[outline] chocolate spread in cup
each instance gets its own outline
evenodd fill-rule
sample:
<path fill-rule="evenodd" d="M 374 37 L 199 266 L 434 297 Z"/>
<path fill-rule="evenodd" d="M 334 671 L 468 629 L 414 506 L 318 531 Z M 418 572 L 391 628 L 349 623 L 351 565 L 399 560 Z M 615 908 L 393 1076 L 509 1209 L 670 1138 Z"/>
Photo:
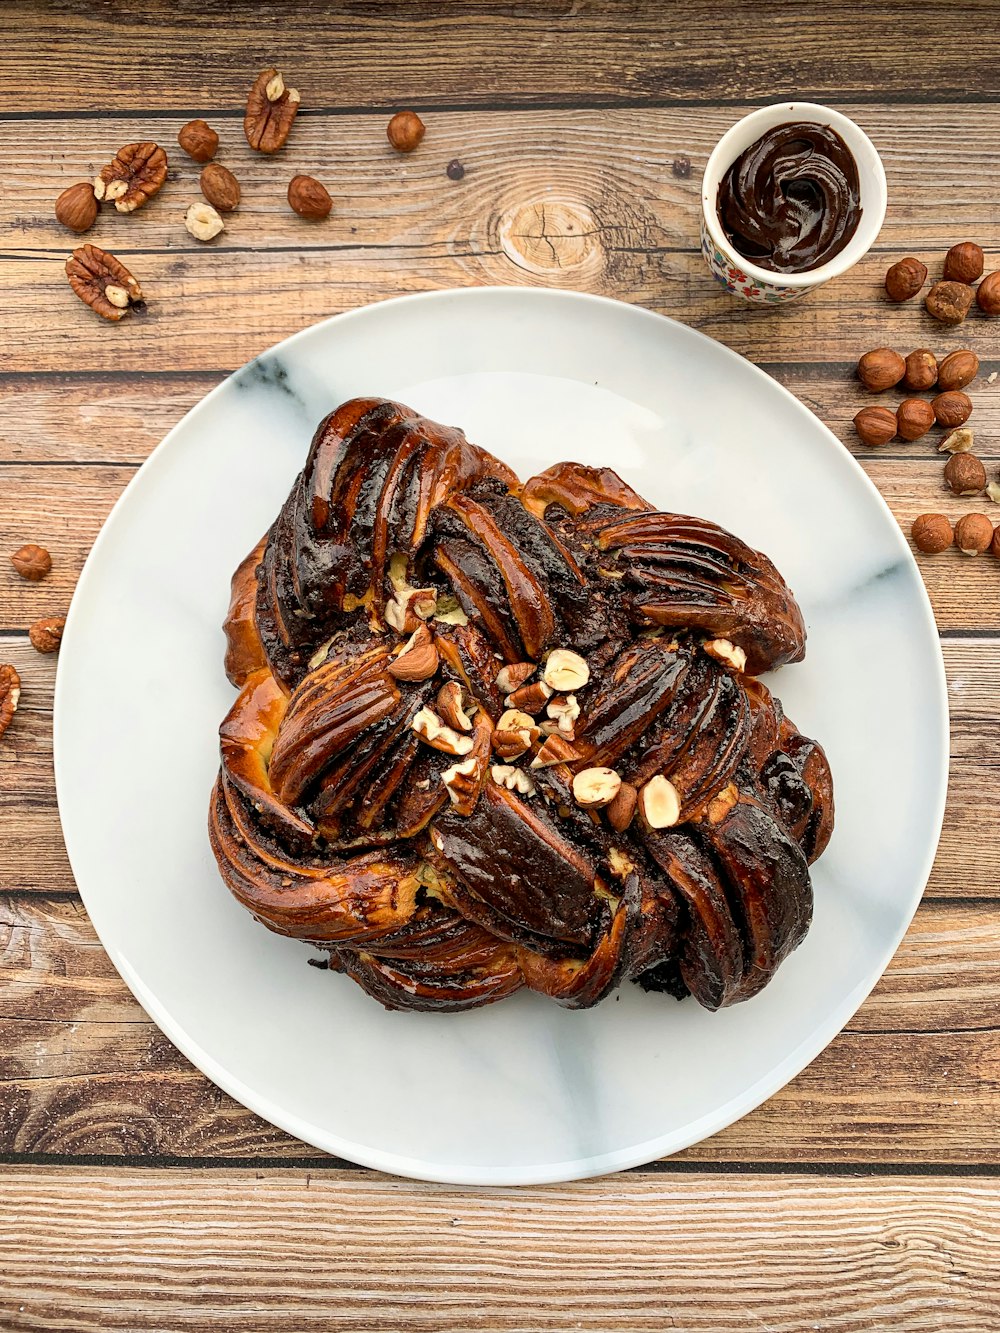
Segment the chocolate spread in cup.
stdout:
<path fill-rule="evenodd" d="M 856 231 L 862 213 L 857 163 L 843 139 L 831 127 L 796 121 L 773 127 L 744 150 L 724 175 L 718 190 L 718 214 L 727 239 L 742 256 L 761 268 L 780 273 L 806 272 L 826 264 L 842 251 Z"/>

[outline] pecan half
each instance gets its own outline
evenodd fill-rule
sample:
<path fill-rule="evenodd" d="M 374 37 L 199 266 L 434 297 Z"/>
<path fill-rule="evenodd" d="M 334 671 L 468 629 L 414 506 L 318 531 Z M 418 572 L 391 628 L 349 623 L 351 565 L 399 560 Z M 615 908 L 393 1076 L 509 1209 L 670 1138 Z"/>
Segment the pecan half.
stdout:
<path fill-rule="evenodd" d="M 115 256 L 90 243 L 75 250 L 66 263 L 66 273 L 73 290 L 80 299 L 106 320 L 115 321 L 121 320 L 131 307 L 144 307 L 140 285 L 131 273 Z"/>
<path fill-rule="evenodd" d="M 21 684 L 19 676 L 15 668 L 9 664 L 0 664 L 0 737 L 2 737 L 12 721 L 17 708 L 20 695 Z"/>
<path fill-rule="evenodd" d="M 158 192 L 166 179 L 168 162 L 164 150 L 151 141 L 126 145 L 120 149 L 111 163 L 102 168 L 94 183 L 94 192 L 97 199 L 113 201 L 117 210 L 122 213 L 131 213 L 144 204 Z"/>
<path fill-rule="evenodd" d="M 260 74 L 250 90 L 244 121 L 244 133 L 249 145 L 258 151 L 272 153 L 280 149 L 287 139 L 299 107 L 300 95 L 297 90 L 286 88 L 281 73 L 271 67 Z"/>

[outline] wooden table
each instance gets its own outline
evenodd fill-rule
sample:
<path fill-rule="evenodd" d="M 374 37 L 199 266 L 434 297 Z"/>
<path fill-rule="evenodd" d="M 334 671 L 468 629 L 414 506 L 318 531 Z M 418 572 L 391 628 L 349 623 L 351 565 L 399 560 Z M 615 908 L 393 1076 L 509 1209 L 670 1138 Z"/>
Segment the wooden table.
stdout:
<path fill-rule="evenodd" d="M 22 708 L 0 748 L 0 1325 L 4 1329 L 411 1329 L 986 1330 L 998 1327 L 1000 1082 L 997 785 L 1000 780 L 1000 566 L 951 553 L 921 562 L 941 630 L 953 713 L 952 786 L 940 853 L 917 918 L 886 975 L 848 1027 L 800 1077 L 744 1121 L 672 1159 L 598 1182 L 514 1191 L 445 1188 L 387 1178 L 317 1154 L 247 1113 L 187 1064 L 139 1008 L 103 953 L 76 893 L 60 835 L 50 755 L 53 662 L 28 646 L 28 623 L 65 610 L 89 547 L 116 497 L 162 434 L 228 372 L 281 338 L 331 314 L 403 292 L 487 283 L 559 286 L 614 295 L 689 322 L 751 358 L 810 405 L 854 450 L 904 526 L 921 510 L 989 507 L 943 496 L 940 459 L 929 439 L 865 451 L 849 426 L 863 395 L 852 375 L 855 358 L 870 346 L 975 347 L 983 362 L 973 422 L 992 473 L 1000 458 L 999 329 L 980 316 L 955 333 L 880 295 L 885 267 L 912 252 L 938 272 L 945 248 L 967 238 L 1000 252 L 995 4 L 766 5 L 465 2 L 211 5 L 153 0 L 119 7 L 74 0 L 55 6 L 13 3 L 0 16 L 3 133 L 0 139 L 0 551 L 34 540 L 53 551 L 52 576 L 29 585 L 0 560 L 0 661 L 14 661 L 24 680 Z M 891 205 L 877 249 L 855 271 L 790 309 L 750 311 L 709 282 L 697 249 L 700 172 L 717 137 L 751 106 L 793 93 L 839 106 L 869 130 L 886 163 Z M 171 155 L 171 178 L 157 200 L 129 219 L 105 213 L 88 237 L 130 263 L 149 295 L 148 315 L 107 326 L 71 296 L 62 269 L 74 241 L 52 218 L 54 197 L 135 139 L 158 139 Z M 175 146 L 179 125 L 198 114 L 215 124 L 245 199 L 219 242 L 203 248 L 183 230 L 183 211 L 197 197 L 197 169 Z M 241 111 L 252 76 L 274 62 L 301 91 L 304 106 L 286 150 L 275 160 L 253 155 L 242 140 Z M 287 211 L 284 187 L 297 170 L 322 177 L 337 202 L 330 222 L 312 226 Z M 395 157 L 383 136 L 389 112 L 410 105 L 424 114 L 428 137 L 413 157 Z M 444 175 L 453 157 L 467 168 L 461 183 Z M 687 179 L 671 170 L 682 154 L 693 162 Z"/>

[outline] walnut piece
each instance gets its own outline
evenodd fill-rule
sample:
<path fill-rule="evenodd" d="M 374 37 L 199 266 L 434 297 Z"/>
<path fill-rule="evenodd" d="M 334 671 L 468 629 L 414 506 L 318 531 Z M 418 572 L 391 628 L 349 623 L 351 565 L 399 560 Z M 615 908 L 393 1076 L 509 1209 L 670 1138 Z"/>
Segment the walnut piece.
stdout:
<path fill-rule="evenodd" d="M 142 206 L 159 191 L 167 177 L 168 160 L 164 150 L 152 142 L 127 144 L 119 150 L 112 162 L 105 166 L 94 180 L 94 193 L 97 200 L 113 201 L 118 212 L 129 214 Z"/>
<path fill-rule="evenodd" d="M 100 316 L 110 321 L 120 321 L 131 308 L 145 309 L 140 284 L 129 271 L 115 256 L 90 243 L 74 250 L 65 267 L 70 284 L 77 296 Z"/>
<path fill-rule="evenodd" d="M 281 73 L 271 67 L 260 74 L 250 90 L 244 121 L 244 133 L 249 145 L 256 150 L 267 153 L 277 152 L 286 142 L 299 107 L 300 97 L 298 90 L 286 88 Z"/>
<path fill-rule="evenodd" d="M 13 665 L 7 664 L 0 664 L 0 738 L 4 734 L 12 721 L 18 705 L 21 687 L 19 675 Z"/>

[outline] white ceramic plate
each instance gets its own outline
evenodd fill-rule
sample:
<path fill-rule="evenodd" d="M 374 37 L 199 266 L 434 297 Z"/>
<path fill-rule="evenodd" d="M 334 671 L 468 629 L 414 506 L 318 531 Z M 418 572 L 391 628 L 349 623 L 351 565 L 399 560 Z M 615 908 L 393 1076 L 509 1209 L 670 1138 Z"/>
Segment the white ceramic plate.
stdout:
<path fill-rule="evenodd" d="M 96 541 L 75 595 L 62 647 L 55 703 L 55 759 L 60 811 L 78 887 L 108 953 L 140 1002 L 173 1042 L 215 1082 L 258 1114 L 320 1149 L 392 1172 L 452 1182 L 509 1184 L 576 1178 L 630 1166 L 682 1149 L 738 1119 L 794 1077 L 840 1031 L 878 979 L 911 918 L 929 873 L 942 819 L 947 767 L 947 709 L 941 653 L 926 594 L 905 542 L 882 500 L 844 447 L 798 401 L 748 362 L 686 327 L 631 306 L 560 291 L 489 289 L 431 294 L 372 306 L 308 329 L 237 372 L 180 421 L 133 480 Z M 836 783 L 837 827 L 829 849 L 815 867 L 816 919 L 805 942 L 756 999 L 717 1014 L 630 986 L 590 1012 L 569 1012 L 527 992 L 477 1012 L 449 1015 L 387 1013 L 348 979 L 306 966 L 312 950 L 259 927 L 222 886 L 207 842 L 205 813 L 217 762 L 217 728 L 234 695 L 223 674 L 222 623 L 231 572 L 276 515 L 322 415 L 356 394 L 385 394 L 465 431 L 525 475 L 562 459 L 609 465 L 660 507 L 708 516 L 771 554 L 802 603 L 810 637 L 805 663 L 781 671 L 775 686 L 793 720 L 827 747 Z"/>

